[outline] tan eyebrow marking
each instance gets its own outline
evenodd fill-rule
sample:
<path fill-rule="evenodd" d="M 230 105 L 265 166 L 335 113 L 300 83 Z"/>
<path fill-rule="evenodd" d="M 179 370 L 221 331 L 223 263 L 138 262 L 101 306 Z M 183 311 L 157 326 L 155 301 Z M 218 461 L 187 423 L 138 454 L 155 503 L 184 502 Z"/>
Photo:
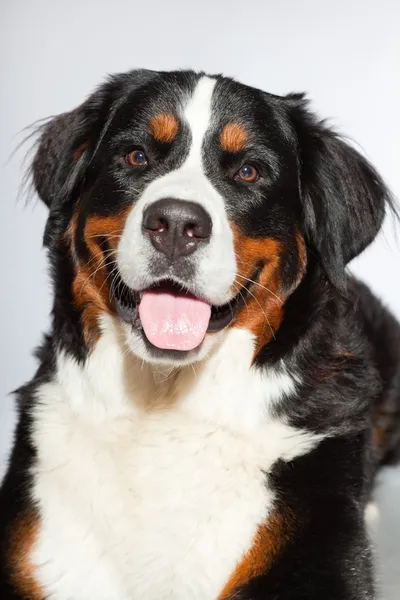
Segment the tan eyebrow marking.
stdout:
<path fill-rule="evenodd" d="M 152 134 L 155 139 L 161 142 L 168 143 L 172 142 L 176 136 L 178 132 L 179 126 L 177 118 L 171 114 L 161 113 L 152 118 L 149 124 L 150 128 Z"/>
<path fill-rule="evenodd" d="M 242 125 L 236 122 L 229 122 L 222 130 L 220 136 L 220 142 L 221 146 L 225 151 L 230 152 L 238 152 L 244 149 L 248 138 L 248 134 Z"/>

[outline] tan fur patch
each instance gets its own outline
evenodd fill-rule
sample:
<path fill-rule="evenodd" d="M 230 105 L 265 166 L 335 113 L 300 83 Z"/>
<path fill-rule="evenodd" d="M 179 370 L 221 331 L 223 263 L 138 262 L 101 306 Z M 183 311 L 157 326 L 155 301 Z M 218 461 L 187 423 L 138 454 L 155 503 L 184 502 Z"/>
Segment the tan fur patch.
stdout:
<path fill-rule="evenodd" d="M 9 565 L 11 577 L 11 582 L 22 596 L 31 600 L 44 600 L 45 596 L 45 592 L 37 582 L 35 574 L 35 567 L 30 558 L 31 552 L 38 536 L 39 522 L 37 515 L 30 513 L 19 519 L 13 528 L 10 536 L 9 557 Z"/>
<path fill-rule="evenodd" d="M 154 138 L 159 141 L 165 143 L 171 143 L 175 138 L 178 132 L 179 126 L 177 118 L 174 115 L 161 113 L 157 115 L 151 120 L 149 124 L 151 132 Z"/>
<path fill-rule="evenodd" d="M 296 234 L 296 238 L 298 250 L 299 258 L 299 276 L 300 280 L 304 275 L 307 267 L 307 254 L 305 240 L 303 235 L 298 228 Z"/>
<path fill-rule="evenodd" d="M 220 137 L 220 143 L 223 150 L 227 152 L 236 153 L 242 151 L 245 147 L 248 137 L 247 133 L 241 124 L 235 122 L 231 122 L 224 126 L 221 132 Z"/>
<path fill-rule="evenodd" d="M 218 597 L 218 600 L 226 600 L 233 599 L 236 590 L 250 582 L 253 579 L 268 572 L 274 562 L 293 535 L 294 531 L 293 517 L 288 512 L 287 516 L 275 513 L 270 516 L 267 522 L 259 527 L 254 539 L 251 547 L 238 564 Z"/>
<path fill-rule="evenodd" d="M 250 295 L 245 304 L 239 311 L 234 323 L 235 327 L 245 328 L 253 332 L 257 340 L 256 354 L 269 341 L 273 338 L 282 321 L 284 300 L 281 296 L 280 282 L 278 275 L 281 255 L 283 251 L 282 244 L 278 241 L 270 238 L 258 239 L 247 238 L 238 228 L 234 228 L 234 245 L 238 266 L 238 270 L 235 285 L 234 294 L 248 283 L 258 264 L 264 264 L 257 280 L 252 287 Z"/>
<path fill-rule="evenodd" d="M 250 279 L 258 265 L 262 265 L 258 279 L 251 288 L 250 295 L 245 304 L 239 311 L 234 322 L 234 326 L 248 329 L 255 335 L 257 342 L 255 353 L 255 357 L 263 346 L 273 339 L 282 322 L 284 305 L 289 294 L 283 291 L 279 272 L 281 260 L 286 249 L 282 242 L 271 238 L 250 239 L 236 226 L 232 227 L 234 239 L 234 247 L 238 268 L 233 292 L 237 294 L 244 285 L 251 283 Z M 294 289 L 299 284 L 305 272 L 307 263 L 305 243 L 302 235 L 298 230 L 296 237 L 299 259 L 298 274 Z"/>
<path fill-rule="evenodd" d="M 88 347 L 93 347 L 99 337 L 100 333 L 98 324 L 101 314 L 112 312 L 112 301 L 110 294 L 111 278 L 107 270 L 107 259 L 100 245 L 101 238 L 106 239 L 110 250 L 107 254 L 109 259 L 115 261 L 115 256 L 111 251 L 116 251 L 130 208 L 129 207 L 117 215 L 104 217 L 94 216 L 88 218 L 85 223 L 84 234 L 84 239 L 89 252 L 89 258 L 84 263 L 77 258 L 74 248 L 77 225 L 80 213 L 76 213 L 67 232 L 67 241 L 73 254 L 76 268 L 72 289 L 75 304 L 81 311 L 81 321 L 85 342 Z"/>

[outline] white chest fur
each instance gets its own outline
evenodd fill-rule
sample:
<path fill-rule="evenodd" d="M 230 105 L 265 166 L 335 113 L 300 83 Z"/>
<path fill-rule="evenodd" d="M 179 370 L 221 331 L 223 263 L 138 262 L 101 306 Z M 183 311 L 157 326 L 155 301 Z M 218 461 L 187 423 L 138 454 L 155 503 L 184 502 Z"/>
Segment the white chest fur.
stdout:
<path fill-rule="evenodd" d="M 203 365 L 170 376 L 153 374 L 122 351 L 116 330 L 109 324 L 89 362 L 83 369 L 67 357 L 60 356 L 56 380 L 41 389 L 35 415 L 34 442 L 38 449 L 38 463 L 34 470 L 34 496 L 40 506 L 41 528 L 33 555 L 40 583 L 48 590 L 48 598 L 58 600 L 215 600 L 237 563 L 250 546 L 258 525 L 265 521 L 273 504 L 273 492 L 267 488 L 265 473 L 279 457 L 288 460 L 312 449 L 318 441 L 317 437 L 274 420 L 269 417 L 271 404 L 294 390 L 294 380 L 285 372 L 260 374 L 249 368 L 253 349 L 250 333 L 243 331 L 231 332 L 214 355 Z"/>

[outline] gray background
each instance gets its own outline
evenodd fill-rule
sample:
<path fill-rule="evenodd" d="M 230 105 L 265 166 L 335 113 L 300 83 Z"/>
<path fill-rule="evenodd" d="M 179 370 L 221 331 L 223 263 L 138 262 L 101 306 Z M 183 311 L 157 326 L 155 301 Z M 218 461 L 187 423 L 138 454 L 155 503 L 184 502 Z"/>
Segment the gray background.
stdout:
<path fill-rule="evenodd" d="M 138 2 L 118 0 L 70 0 L 64 3 L 53 0 L 0 0 L 0 169 L 1 292 L 0 297 L 0 478 L 4 467 L 15 420 L 13 401 L 8 393 L 32 376 L 35 364 L 32 353 L 47 325 L 50 306 L 50 292 L 41 240 L 47 210 L 34 199 L 26 206 L 24 193 L 17 198 L 25 149 L 18 151 L 10 160 L 10 154 L 22 138 L 21 130 L 37 119 L 68 110 L 78 104 L 106 74 L 138 67 L 161 69 L 192 67 L 234 76 L 247 83 L 278 94 L 302 90 L 308 91 L 318 112 L 360 144 L 360 148 L 377 166 L 395 193 L 400 197 L 400 123 L 398 116 L 400 101 L 400 3 L 396 0 L 284 0 L 268 1 L 206 0 L 202 1 L 179 0 Z M 380 516 L 374 526 L 383 577 L 382 593 L 385 600 L 399 600 L 400 593 L 400 470 L 392 470 L 383 476 L 377 492 Z M 391 222 L 387 222 L 379 238 L 352 267 L 400 317 L 399 248 Z"/>

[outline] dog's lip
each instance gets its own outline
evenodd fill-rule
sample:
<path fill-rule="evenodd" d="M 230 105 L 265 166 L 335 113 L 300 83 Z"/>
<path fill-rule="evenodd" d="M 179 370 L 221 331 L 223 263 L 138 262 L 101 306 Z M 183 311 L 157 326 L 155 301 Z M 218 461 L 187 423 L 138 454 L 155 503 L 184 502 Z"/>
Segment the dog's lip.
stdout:
<path fill-rule="evenodd" d="M 211 306 L 211 315 L 207 331 L 207 333 L 216 333 L 227 327 L 233 320 L 240 308 L 245 304 L 247 295 L 252 284 L 244 286 L 239 290 L 238 294 L 225 304 L 219 305 L 213 305 L 205 297 L 200 297 L 182 283 L 169 278 L 165 278 L 155 282 L 150 286 L 141 290 L 133 290 L 129 288 L 121 281 L 113 287 L 112 293 L 114 298 L 117 313 L 123 321 L 134 326 L 140 327 L 140 318 L 138 309 L 141 299 L 146 291 L 160 290 L 165 291 L 173 291 L 174 293 L 191 295 L 210 304 Z M 252 277 L 252 281 L 256 281 L 258 274 L 258 268 Z"/>

